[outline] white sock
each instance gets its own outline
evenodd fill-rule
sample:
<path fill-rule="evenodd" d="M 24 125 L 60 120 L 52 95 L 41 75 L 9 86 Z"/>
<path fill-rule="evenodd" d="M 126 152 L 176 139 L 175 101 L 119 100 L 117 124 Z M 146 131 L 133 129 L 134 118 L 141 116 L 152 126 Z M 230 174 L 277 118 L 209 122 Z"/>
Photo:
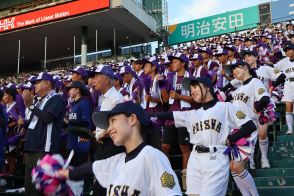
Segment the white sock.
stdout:
<path fill-rule="evenodd" d="M 292 130 L 293 124 L 293 114 L 290 112 L 286 112 L 286 121 L 288 128 L 288 130 Z"/>
<path fill-rule="evenodd" d="M 268 153 L 269 143 L 268 137 L 264 140 L 259 139 L 259 145 L 261 153 L 261 158 L 267 158 Z"/>
<path fill-rule="evenodd" d="M 244 185 L 248 190 L 250 192 L 251 196 L 256 196 L 260 195 L 258 194 L 256 186 L 252 177 L 250 173 L 246 170 L 244 170 L 240 175 L 239 173 L 239 177 L 242 184 L 244 184 Z"/>
<path fill-rule="evenodd" d="M 249 191 L 246 187 L 241 181 L 237 173 L 233 172 L 231 173 L 234 180 L 238 188 L 242 195 L 243 196 L 250 196 L 250 192 Z"/>

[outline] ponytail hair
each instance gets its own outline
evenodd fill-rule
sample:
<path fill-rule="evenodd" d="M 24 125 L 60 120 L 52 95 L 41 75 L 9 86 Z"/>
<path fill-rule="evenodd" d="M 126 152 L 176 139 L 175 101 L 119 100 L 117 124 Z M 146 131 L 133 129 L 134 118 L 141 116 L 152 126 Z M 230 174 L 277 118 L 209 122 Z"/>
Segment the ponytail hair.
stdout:
<path fill-rule="evenodd" d="M 249 73 L 252 77 L 253 78 L 258 78 L 258 77 L 255 70 L 250 68 L 249 69 L 248 67 Z"/>

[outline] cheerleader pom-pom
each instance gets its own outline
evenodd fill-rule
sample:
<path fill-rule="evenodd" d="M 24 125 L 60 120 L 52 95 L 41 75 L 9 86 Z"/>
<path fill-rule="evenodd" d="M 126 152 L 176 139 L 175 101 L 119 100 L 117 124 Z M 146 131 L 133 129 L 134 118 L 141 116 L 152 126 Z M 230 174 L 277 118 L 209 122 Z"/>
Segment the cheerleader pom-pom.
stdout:
<path fill-rule="evenodd" d="M 42 159 L 38 161 L 36 167 L 34 167 L 31 174 L 32 174 L 32 182 L 35 183 L 36 189 L 43 192 L 44 195 L 49 196 L 57 195 L 59 196 L 72 195 L 72 193 L 66 182 L 66 178 L 62 177 L 56 175 L 56 171 L 62 170 L 65 164 L 63 158 L 59 155 L 52 155 L 46 154 Z"/>
<path fill-rule="evenodd" d="M 261 125 L 268 123 L 272 123 L 275 122 L 278 116 L 278 115 L 275 111 L 275 106 L 270 102 L 262 111 L 258 113 L 258 120 Z"/>
<path fill-rule="evenodd" d="M 252 147 L 252 143 L 249 141 L 244 137 L 240 139 L 232 145 L 230 146 L 225 150 L 223 154 L 231 156 L 232 159 L 239 159 L 244 161 L 248 160 L 251 154 L 253 149 Z M 235 129 L 232 132 L 233 135 L 235 133 L 239 130 Z"/>

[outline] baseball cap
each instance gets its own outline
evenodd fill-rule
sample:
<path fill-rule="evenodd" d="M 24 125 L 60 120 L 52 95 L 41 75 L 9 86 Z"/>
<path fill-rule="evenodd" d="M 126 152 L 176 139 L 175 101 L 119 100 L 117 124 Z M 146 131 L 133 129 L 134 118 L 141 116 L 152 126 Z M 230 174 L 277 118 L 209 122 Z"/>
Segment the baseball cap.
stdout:
<path fill-rule="evenodd" d="M 229 65 L 231 66 L 231 70 L 235 69 L 236 67 L 243 66 L 248 66 L 246 67 L 250 68 L 250 65 L 246 62 L 241 60 L 237 60 L 239 61 L 236 61 L 236 63 Z"/>
<path fill-rule="evenodd" d="M 156 56 L 153 56 L 148 59 L 144 59 L 144 66 L 146 63 L 150 63 L 153 67 L 154 65 L 158 71 L 159 65 L 159 64 Z"/>
<path fill-rule="evenodd" d="M 130 66 L 123 66 L 125 67 L 121 67 L 120 72 L 119 72 L 121 75 L 125 73 L 130 73 L 134 74 L 134 72 Z"/>
<path fill-rule="evenodd" d="M 235 46 L 231 44 L 227 45 L 224 47 L 224 49 L 236 52 L 237 50 Z"/>
<path fill-rule="evenodd" d="M 253 41 L 252 38 L 246 37 L 244 41 L 244 42 L 251 41 L 252 42 Z"/>
<path fill-rule="evenodd" d="M 228 51 L 226 49 L 220 48 L 217 50 L 216 51 L 214 54 L 214 56 L 227 55 L 228 55 Z"/>
<path fill-rule="evenodd" d="M 31 79 L 30 81 L 33 85 L 34 84 L 39 81 L 43 80 L 47 80 L 48 81 L 53 82 L 55 81 L 52 75 L 51 75 L 46 72 L 43 72 L 39 73 L 37 77 Z"/>
<path fill-rule="evenodd" d="M 132 62 L 138 60 L 134 57 L 131 58 L 127 61 Z"/>
<path fill-rule="evenodd" d="M 93 123 L 94 121 L 95 126 L 105 130 L 107 130 L 109 126 L 109 118 L 112 116 L 120 114 L 129 114 L 127 115 L 135 114 L 143 127 L 147 126 L 148 123 L 147 116 L 144 111 L 142 107 L 138 104 L 128 101 L 129 102 L 125 102 L 117 104 L 111 111 L 105 111 L 97 112 L 93 113 L 92 117 Z"/>
<path fill-rule="evenodd" d="M 209 54 L 210 55 L 214 54 L 213 53 L 212 50 L 208 47 L 202 47 L 198 49 L 198 52 L 205 52 Z"/>
<path fill-rule="evenodd" d="M 120 74 L 119 73 L 115 73 L 114 78 L 115 80 L 119 80 L 122 84 L 123 82 L 123 80 Z"/>
<path fill-rule="evenodd" d="M 201 83 L 208 87 L 209 88 L 212 95 L 215 95 L 214 88 L 214 86 L 211 80 L 207 77 L 197 77 L 197 78 L 193 76 L 191 78 L 187 77 L 183 78 L 182 83 L 182 87 L 186 90 L 190 91 L 190 88 L 191 84 Z"/>
<path fill-rule="evenodd" d="M 4 93 L 5 93 L 14 97 L 15 97 L 17 93 L 16 86 L 14 84 L 10 83 L 3 88 Z"/>
<path fill-rule="evenodd" d="M 16 85 L 12 83 L 8 83 L 4 88 L 5 89 L 15 89 L 16 91 Z"/>
<path fill-rule="evenodd" d="M 171 64 L 171 62 L 168 58 L 167 56 L 164 61 L 165 62 L 159 63 L 162 65 L 167 66 Z"/>
<path fill-rule="evenodd" d="M 114 71 L 111 69 L 112 68 L 106 65 L 100 64 L 96 67 L 96 69 L 92 71 L 91 70 L 92 74 L 102 74 L 109 77 L 109 78 L 114 79 Z"/>
<path fill-rule="evenodd" d="M 24 89 L 29 90 L 33 90 L 34 88 L 34 87 L 31 82 L 26 82 L 28 83 L 23 84 L 21 88 L 24 90 Z"/>
<path fill-rule="evenodd" d="M 168 58 L 171 62 L 173 59 L 179 59 L 184 62 L 185 62 L 186 66 L 187 64 L 188 66 L 189 60 L 186 56 L 186 55 L 183 54 L 179 52 L 173 55 L 168 56 Z"/>
<path fill-rule="evenodd" d="M 200 54 L 194 54 L 191 58 L 190 56 L 190 60 L 193 60 L 191 61 L 196 60 L 202 61 L 203 59 L 202 55 Z"/>
<path fill-rule="evenodd" d="M 247 55 L 251 55 L 257 57 L 258 56 L 258 52 L 253 48 L 251 49 L 246 49 L 242 50 L 241 55 L 242 58 L 246 57 L 244 56 Z"/>
<path fill-rule="evenodd" d="M 90 94 L 88 93 L 89 91 L 85 85 L 85 84 L 79 81 L 74 81 L 68 86 L 64 88 L 68 91 L 73 88 L 77 88 L 80 89 L 82 95 L 86 95 Z"/>
<path fill-rule="evenodd" d="M 285 52 L 286 51 L 289 49 L 294 49 L 294 44 L 290 41 L 286 42 L 286 43 L 283 48 Z"/>
<path fill-rule="evenodd" d="M 134 60 L 134 64 L 140 64 L 140 65 L 144 64 L 144 60 L 142 59 L 137 59 L 135 62 Z"/>
<path fill-rule="evenodd" d="M 71 70 L 70 71 L 74 73 L 76 73 L 80 75 L 84 78 L 88 77 L 87 76 L 87 71 L 83 68 L 81 66 L 77 66 L 77 67 Z"/>

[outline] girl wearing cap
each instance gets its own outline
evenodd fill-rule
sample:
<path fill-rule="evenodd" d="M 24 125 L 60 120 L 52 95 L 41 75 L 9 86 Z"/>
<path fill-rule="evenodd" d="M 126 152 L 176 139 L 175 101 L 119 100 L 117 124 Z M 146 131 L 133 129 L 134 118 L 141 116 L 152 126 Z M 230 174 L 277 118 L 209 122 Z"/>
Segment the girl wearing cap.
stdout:
<path fill-rule="evenodd" d="M 94 173 L 96 178 L 102 186 L 107 188 L 107 195 L 130 195 L 153 196 L 167 196 L 182 195 L 177 178 L 166 156 L 158 150 L 144 143 L 144 139 L 149 137 L 146 129 L 147 121 L 143 108 L 137 104 L 130 102 L 125 102 L 119 104 L 110 111 L 94 113 L 93 118 L 95 125 L 104 129 L 107 130 L 115 145 L 125 147 L 126 151 L 106 159 L 96 161 L 92 164 L 85 164 L 73 170 L 62 170 L 58 172 L 59 175 L 74 180 L 85 178 Z"/>
<path fill-rule="evenodd" d="M 271 67 L 272 66 L 266 65 L 260 66 L 258 59 L 257 52 L 249 50 L 243 50 L 242 52 L 242 56 L 245 61 L 249 64 L 250 68 L 250 69 L 255 70 L 255 72 L 257 76 L 261 81 L 265 87 L 270 93 L 276 87 L 281 84 L 285 82 L 285 78 L 286 78 L 285 74 L 280 71 L 279 69 Z M 258 120 L 258 127 L 259 145 L 261 153 L 261 168 L 270 168 L 270 166 L 267 155 L 268 154 L 269 142 L 267 134 L 268 126 L 271 122 L 265 123 L 260 123 Z M 238 87 L 237 84 L 236 80 L 232 82 L 232 83 L 235 88 Z M 240 85 L 242 81 L 239 81 L 238 85 Z"/>
<path fill-rule="evenodd" d="M 80 127 L 84 127 L 89 130 L 91 130 L 91 121 L 90 119 L 91 115 L 91 111 L 93 111 L 92 107 L 89 103 L 88 96 L 89 96 L 89 92 L 85 85 L 81 82 L 77 81 L 73 81 L 70 86 L 66 87 L 66 89 L 68 92 L 70 100 L 71 100 L 69 108 L 68 117 L 68 127 L 75 126 Z M 76 154 L 74 156 L 71 165 L 75 167 L 83 163 L 88 161 L 88 155 L 90 146 L 90 142 L 71 133 L 68 133 L 67 144 L 67 148 L 68 154 L 71 150 L 75 150 Z"/>
<path fill-rule="evenodd" d="M 264 85 L 269 91 L 271 94 L 272 90 L 281 84 L 285 82 L 286 75 L 278 69 L 265 64 L 265 65 L 260 66 L 258 62 L 258 58 L 257 55 L 254 55 L 255 53 L 251 51 L 243 51 L 243 58 L 250 66 L 250 68 L 255 70 L 257 77 L 261 80 Z M 268 168 L 270 167 L 269 162 L 267 156 L 268 152 L 269 142 L 267 135 L 268 123 L 262 124 L 258 122 L 259 148 L 260 146 L 261 154 L 261 168 Z"/>
<path fill-rule="evenodd" d="M 223 154 L 228 145 L 232 145 L 241 138 L 250 134 L 255 128 L 254 123 L 243 114 L 244 113 L 231 103 L 219 102 L 217 101 L 212 82 L 208 78 L 204 77 L 197 78 L 193 77 L 192 79 L 185 77 L 182 83 L 183 88 L 191 91 L 191 96 L 196 103 L 201 104 L 200 108 L 196 110 L 170 112 L 166 113 L 160 113 L 153 115 L 163 119 L 174 119 L 176 127 L 186 127 L 190 135 L 190 141 L 193 145 L 193 150 L 190 155 L 187 170 L 187 189 L 186 194 L 194 196 L 203 195 L 216 196 L 225 195 L 228 183 L 229 175 L 229 157 Z M 241 130 L 229 136 L 230 129 L 234 128 L 239 128 Z M 238 117 L 241 113 L 242 118 Z"/>
<path fill-rule="evenodd" d="M 90 93 L 86 87 L 82 82 L 77 81 L 73 81 L 70 86 L 66 87 L 67 92 L 68 90 L 69 97 L 71 101 L 69 106 L 68 119 L 68 127 L 83 127 L 87 130 L 91 130 L 91 122 L 90 118 L 93 110 L 92 106 L 89 101 L 89 97 Z M 67 138 L 67 143 L 66 150 L 68 155 L 72 149 L 75 153 L 71 162 L 71 166 L 76 167 L 84 163 L 88 162 L 89 156 L 90 145 L 90 141 L 73 134 L 69 132 Z M 78 182 L 83 186 L 83 181 Z M 82 188 L 78 190 L 78 192 L 82 192 Z"/>
<path fill-rule="evenodd" d="M 231 68 L 233 73 L 234 78 L 241 81 L 241 86 L 236 89 L 231 95 L 232 103 L 236 105 L 257 125 L 258 123 L 258 112 L 260 112 L 266 108 L 270 101 L 269 95 L 266 89 L 261 80 L 257 79 L 256 73 L 251 69 L 249 64 L 243 61 L 239 61 L 235 64 L 233 64 Z M 251 147 L 251 152 L 248 152 L 249 156 L 239 157 L 234 159 L 231 164 L 231 169 L 233 177 L 239 189 L 243 195 L 258 195 L 256 187 L 252 177 L 249 172 L 245 168 L 245 162 L 250 158 L 250 168 L 255 170 L 255 166 L 253 158 L 254 154 L 254 149 L 257 138 L 258 132 L 254 130 L 254 132 L 246 139 Z M 266 151 L 265 147 L 267 146 L 268 140 L 263 142 L 265 144 L 260 148 Z"/>
<path fill-rule="evenodd" d="M 294 43 L 291 42 L 287 42 L 284 47 L 284 51 L 285 51 L 287 57 L 283 59 L 276 64 L 275 63 L 274 67 L 283 72 L 286 76 L 286 81 L 284 85 L 284 91 L 283 93 L 282 102 L 285 102 L 286 106 L 286 121 L 288 129 L 289 130 L 285 133 L 288 135 L 292 135 L 293 133 L 293 111 L 294 93 L 293 88 L 294 90 Z"/>

